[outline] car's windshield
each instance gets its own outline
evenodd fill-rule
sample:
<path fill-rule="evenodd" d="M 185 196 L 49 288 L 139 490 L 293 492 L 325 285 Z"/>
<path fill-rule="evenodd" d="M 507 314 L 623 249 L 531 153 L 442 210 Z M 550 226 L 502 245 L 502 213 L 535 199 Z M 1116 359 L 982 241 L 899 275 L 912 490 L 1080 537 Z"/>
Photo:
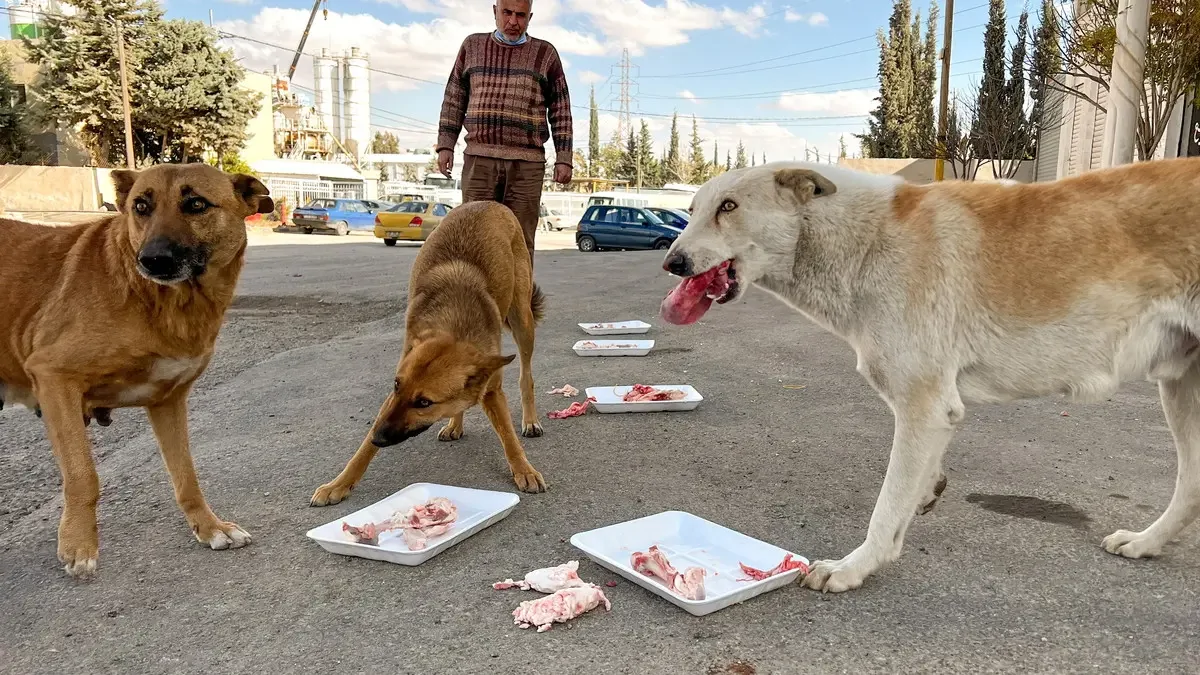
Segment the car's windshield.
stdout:
<path fill-rule="evenodd" d="M 413 201 L 399 204 L 389 210 L 392 212 L 399 213 L 423 213 L 427 210 L 428 204 L 424 202 L 419 202 Z"/>

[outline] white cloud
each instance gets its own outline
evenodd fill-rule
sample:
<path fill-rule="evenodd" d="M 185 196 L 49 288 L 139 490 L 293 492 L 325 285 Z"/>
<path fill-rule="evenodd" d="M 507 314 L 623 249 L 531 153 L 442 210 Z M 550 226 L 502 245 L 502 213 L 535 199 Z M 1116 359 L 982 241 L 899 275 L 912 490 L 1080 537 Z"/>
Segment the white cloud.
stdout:
<path fill-rule="evenodd" d="M 866 115 L 876 106 L 874 99 L 879 93 L 875 89 L 854 89 L 829 92 L 795 92 L 782 94 L 777 102 L 770 107 L 796 112 L 817 113 L 828 116 L 857 115 Z"/>
<path fill-rule="evenodd" d="M 578 72 L 578 77 L 581 82 L 588 85 L 596 84 L 602 82 L 606 79 L 603 75 L 592 71 L 585 71 L 587 70 Z"/>
<path fill-rule="evenodd" d="M 685 89 L 681 91 L 676 95 L 691 102 L 694 104 L 699 104 L 699 101 L 695 94 L 690 91 Z"/>
<path fill-rule="evenodd" d="M 664 0 L 662 4 L 652 5 L 643 0 L 565 0 L 573 11 L 586 16 L 592 25 L 608 39 L 608 47 L 611 54 L 627 47 L 634 56 L 644 54 L 647 48 L 676 46 L 688 42 L 688 33 L 700 30 L 711 30 L 731 26 L 743 35 L 754 36 L 767 13 L 762 5 L 756 5 L 745 11 L 738 11 L 727 8 L 717 9 L 686 0 Z"/>
<path fill-rule="evenodd" d="M 786 22 L 799 22 L 803 21 L 814 27 L 819 26 L 823 26 L 828 24 L 828 17 L 820 12 L 816 12 L 810 15 L 806 15 L 789 9 L 785 11 L 784 18 Z"/>

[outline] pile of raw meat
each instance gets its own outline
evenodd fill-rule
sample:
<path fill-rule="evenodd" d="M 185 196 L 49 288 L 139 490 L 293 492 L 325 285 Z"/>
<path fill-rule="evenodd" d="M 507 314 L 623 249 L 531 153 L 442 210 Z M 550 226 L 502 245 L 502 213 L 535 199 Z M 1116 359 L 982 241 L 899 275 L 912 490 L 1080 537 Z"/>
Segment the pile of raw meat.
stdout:
<path fill-rule="evenodd" d="M 577 574 L 578 562 L 573 560 L 561 565 L 538 569 L 527 573 L 521 582 L 510 579 L 492 584 L 493 588 L 499 590 L 514 588 L 537 591 L 550 594 L 536 600 L 523 601 L 513 612 L 514 623 L 523 629 L 536 626 L 539 633 L 550 629 L 555 622 L 563 623 L 603 604 L 606 611 L 611 611 L 611 604 L 599 586 L 583 581 Z"/>
<path fill-rule="evenodd" d="M 675 569 L 666 556 L 656 545 L 651 545 L 647 552 L 634 552 L 631 556 L 631 566 L 635 571 L 650 577 L 656 577 L 675 593 L 689 600 L 705 600 L 706 593 L 704 583 L 707 571 L 700 567 L 690 567 L 682 573 Z"/>
<path fill-rule="evenodd" d="M 443 497 L 436 497 L 423 504 L 419 504 L 403 511 L 397 511 L 389 519 L 376 523 L 368 523 L 356 527 L 344 522 L 342 528 L 358 543 L 378 546 L 379 534 L 397 529 L 401 530 L 406 546 L 412 551 L 424 550 L 428 539 L 446 533 L 457 519 L 457 506 L 450 500 Z"/>
<path fill-rule="evenodd" d="M 670 389 L 660 390 L 647 385 L 635 384 L 630 392 L 626 393 L 623 397 L 623 402 L 642 402 L 663 401 L 680 400 L 685 397 L 685 393 L 676 389 Z"/>
<path fill-rule="evenodd" d="M 749 578 L 743 579 L 739 579 L 739 581 L 755 581 L 762 580 L 795 569 L 801 570 L 801 577 L 806 576 L 809 570 L 808 566 L 803 562 L 799 560 L 794 560 L 791 553 L 787 553 L 782 561 L 776 567 L 766 571 L 756 569 L 739 562 L 739 566 L 742 571 Z"/>
<path fill-rule="evenodd" d="M 611 349 L 629 349 L 634 348 L 638 345 L 631 343 L 626 344 L 607 344 L 602 348 Z M 599 344 L 593 341 L 585 341 L 580 343 L 580 347 L 584 349 L 592 349 L 601 348 Z"/>

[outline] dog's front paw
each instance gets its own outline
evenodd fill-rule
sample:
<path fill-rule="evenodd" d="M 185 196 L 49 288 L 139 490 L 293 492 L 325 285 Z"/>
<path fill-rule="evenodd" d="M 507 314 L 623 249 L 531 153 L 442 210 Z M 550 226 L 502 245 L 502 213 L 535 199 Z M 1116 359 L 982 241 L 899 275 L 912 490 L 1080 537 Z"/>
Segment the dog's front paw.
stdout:
<path fill-rule="evenodd" d="M 81 580 L 90 579 L 96 575 L 98 564 L 98 538 L 94 532 L 89 537 L 86 533 L 75 535 L 60 531 L 57 554 L 59 559 L 64 565 L 64 571 L 73 578 Z"/>
<path fill-rule="evenodd" d="M 332 482 L 321 486 L 316 490 L 310 500 L 310 506 L 315 507 L 320 507 L 337 504 L 344 500 L 352 490 L 352 486 L 342 486 Z"/>
<path fill-rule="evenodd" d="M 526 463 L 523 467 L 513 467 L 513 479 L 519 490 L 530 493 L 540 493 L 546 491 L 546 484 L 542 475 L 531 465 Z"/>
<path fill-rule="evenodd" d="M 452 422 L 450 422 L 441 429 L 438 434 L 438 440 L 448 442 L 458 440 L 463 437 L 464 431 L 461 427 L 456 425 Z"/>
<path fill-rule="evenodd" d="M 1103 547 L 1109 553 L 1135 559 L 1155 557 L 1161 553 L 1162 543 L 1148 537 L 1141 533 L 1124 530 L 1119 530 L 1104 538 Z"/>
<path fill-rule="evenodd" d="M 819 591 L 838 593 L 860 588 L 866 576 L 853 565 L 848 563 L 844 559 L 840 561 L 816 561 L 802 581 L 803 586 Z"/>
<path fill-rule="evenodd" d="M 211 521 L 193 526 L 193 530 L 198 541 L 207 545 L 213 550 L 237 549 L 251 543 L 252 539 L 250 534 L 241 528 L 235 523 L 221 521 L 215 518 Z"/>
<path fill-rule="evenodd" d="M 528 438 L 543 437 L 544 430 L 541 424 L 537 422 L 531 422 L 529 423 L 523 423 L 522 430 L 522 436 Z"/>

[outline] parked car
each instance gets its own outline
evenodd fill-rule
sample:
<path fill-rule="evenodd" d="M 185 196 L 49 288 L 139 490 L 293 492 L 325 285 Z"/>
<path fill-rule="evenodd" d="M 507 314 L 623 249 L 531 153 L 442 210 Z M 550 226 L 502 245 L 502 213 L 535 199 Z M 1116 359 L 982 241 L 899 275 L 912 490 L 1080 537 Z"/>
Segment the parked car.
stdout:
<path fill-rule="evenodd" d="M 580 251 L 589 252 L 607 249 L 639 250 L 654 249 L 663 250 L 669 248 L 673 241 L 684 231 L 680 228 L 667 224 L 647 208 L 630 206 L 602 205 L 589 206 L 579 223 L 576 235 L 576 242 Z"/>
<path fill-rule="evenodd" d="M 659 217 L 664 223 L 681 229 L 685 229 L 690 220 L 690 214 L 686 211 L 681 209 L 657 207 L 648 207 L 647 210 Z"/>
<path fill-rule="evenodd" d="M 336 232 L 340 236 L 345 236 L 351 231 L 370 231 L 374 223 L 374 214 L 386 206 L 386 202 L 341 198 L 317 198 L 311 200 L 303 207 L 295 209 L 292 215 L 292 222 L 306 234 L 311 234 L 317 230 Z"/>
<path fill-rule="evenodd" d="M 538 230 L 555 231 L 561 231 L 565 226 L 563 216 L 557 211 L 552 209 L 548 209 L 543 203 L 540 207 L 538 225 Z"/>
<path fill-rule="evenodd" d="M 376 214 L 374 221 L 374 236 L 383 240 L 386 246 L 395 246 L 398 240 L 413 241 L 425 241 L 429 235 L 440 223 L 443 217 L 451 211 L 452 207 L 444 203 L 423 201 L 408 201 L 395 205 L 391 209 Z"/>

